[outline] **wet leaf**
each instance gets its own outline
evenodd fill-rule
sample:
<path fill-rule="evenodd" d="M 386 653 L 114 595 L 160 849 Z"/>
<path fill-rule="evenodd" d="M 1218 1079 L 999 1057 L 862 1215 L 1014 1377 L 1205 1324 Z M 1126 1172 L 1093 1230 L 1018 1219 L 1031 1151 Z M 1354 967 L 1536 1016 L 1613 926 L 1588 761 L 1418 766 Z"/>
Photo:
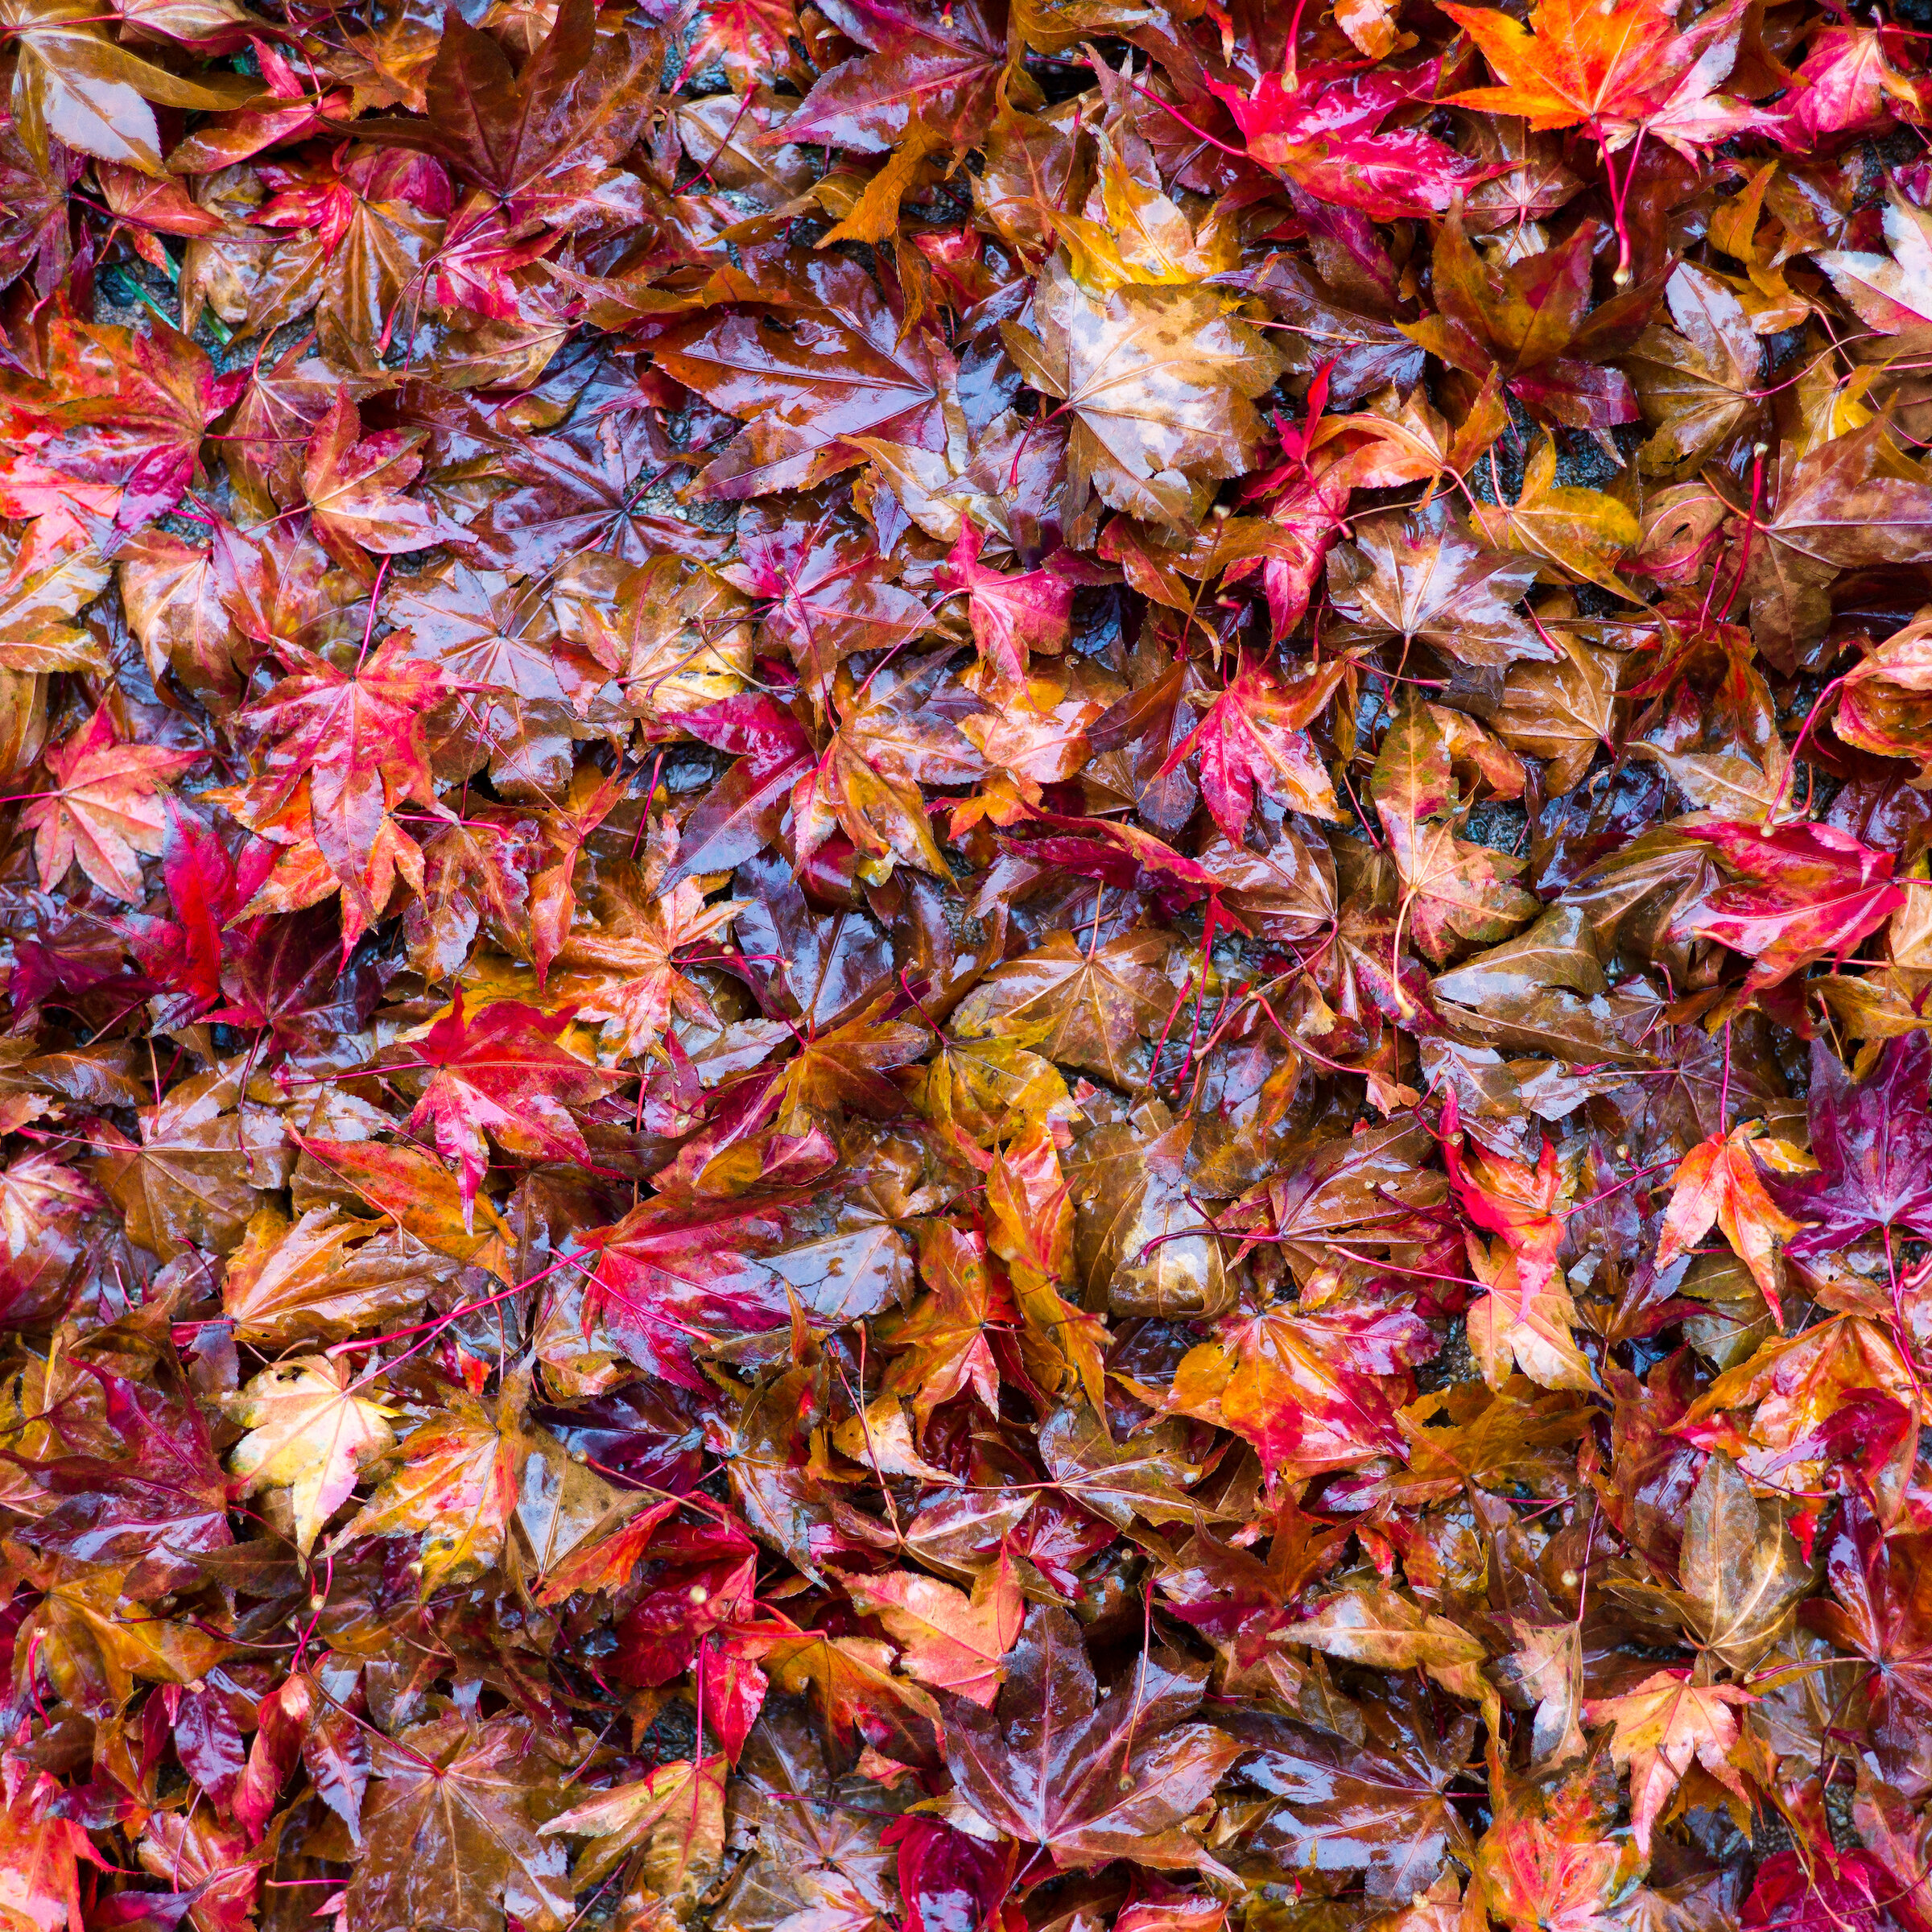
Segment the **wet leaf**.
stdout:
<path fill-rule="evenodd" d="M 0 0 L 10 104 L 0 142 L 0 1922 L 47 1932 L 1926 1932 L 1932 1648 L 1917 1583 L 1932 1525 L 1932 805 L 1927 48 L 1913 23 L 1796 0 L 1290 7 L 1151 0 L 389 1 L 356 10 L 218 0 Z"/>
<path fill-rule="evenodd" d="M 275 1484 L 288 1488 L 299 1552 L 307 1558 L 322 1526 L 353 1491 L 363 1463 L 385 1452 L 394 1442 L 382 1404 L 351 1392 L 346 1369 L 314 1356 L 291 1361 L 262 1372 L 233 1398 L 232 1418 L 250 1430 L 231 1455 L 229 1470 L 252 1490 Z"/>

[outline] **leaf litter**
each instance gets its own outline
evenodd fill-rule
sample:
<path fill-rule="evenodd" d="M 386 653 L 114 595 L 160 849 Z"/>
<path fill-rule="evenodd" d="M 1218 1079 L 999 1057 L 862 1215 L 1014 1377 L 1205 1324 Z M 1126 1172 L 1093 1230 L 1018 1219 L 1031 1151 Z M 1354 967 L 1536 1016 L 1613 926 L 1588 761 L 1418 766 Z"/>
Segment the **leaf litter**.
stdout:
<path fill-rule="evenodd" d="M 717 5 L 10 0 L 0 161 L 0 701 L 6 1033 L 1 1041 L 0 1924 L 19 1932 L 675 1932 L 1922 1931 L 1932 1922 L 1932 194 L 1924 32 L 1794 0 L 1229 6 L 1191 0 L 720 0 Z"/>

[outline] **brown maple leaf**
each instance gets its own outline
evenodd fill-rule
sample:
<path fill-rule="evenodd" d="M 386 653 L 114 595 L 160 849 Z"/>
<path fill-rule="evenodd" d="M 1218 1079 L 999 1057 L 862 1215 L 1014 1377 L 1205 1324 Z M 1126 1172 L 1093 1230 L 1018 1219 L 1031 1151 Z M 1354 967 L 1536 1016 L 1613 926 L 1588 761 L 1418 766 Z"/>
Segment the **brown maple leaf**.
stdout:
<path fill-rule="evenodd" d="M 1207 1724 L 1184 1721 L 1199 1703 L 1203 1675 L 1178 1661 L 1141 1656 L 1127 1682 L 1102 1700 L 1076 1624 L 1063 1611 L 1037 1605 L 1030 1612 L 993 1711 L 960 1700 L 949 1707 L 944 1751 L 960 1798 L 989 1827 L 1045 1855 L 1057 1869 L 1088 1869 L 1125 1854 L 1154 1868 L 1213 1868 L 1215 1862 L 1197 1839 L 1182 1829 L 1244 1747 Z"/>

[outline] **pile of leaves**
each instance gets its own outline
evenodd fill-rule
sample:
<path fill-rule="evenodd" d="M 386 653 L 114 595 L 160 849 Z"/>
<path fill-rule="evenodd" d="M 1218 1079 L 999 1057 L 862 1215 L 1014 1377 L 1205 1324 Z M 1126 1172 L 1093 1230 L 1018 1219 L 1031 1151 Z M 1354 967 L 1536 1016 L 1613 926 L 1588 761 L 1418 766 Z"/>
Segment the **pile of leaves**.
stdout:
<path fill-rule="evenodd" d="M 1810 0 L 0 0 L 0 1932 L 1488 1932 L 1932 1931 L 1932 85 L 1923 31 Z"/>

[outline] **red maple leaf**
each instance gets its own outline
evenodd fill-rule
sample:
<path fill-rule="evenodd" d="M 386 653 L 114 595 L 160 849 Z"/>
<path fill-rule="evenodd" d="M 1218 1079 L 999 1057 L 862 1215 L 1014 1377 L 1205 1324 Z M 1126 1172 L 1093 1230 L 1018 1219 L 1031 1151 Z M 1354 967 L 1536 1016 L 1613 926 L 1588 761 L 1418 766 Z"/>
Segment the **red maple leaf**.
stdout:
<path fill-rule="evenodd" d="M 435 1070 L 409 1120 L 411 1129 L 430 1133 L 440 1153 L 456 1162 L 467 1225 L 487 1163 L 486 1139 L 510 1153 L 535 1159 L 592 1166 L 592 1157 L 572 1108 L 581 1109 L 609 1091 L 621 1076 L 590 1064 L 555 1043 L 572 1024 L 569 1012 L 551 1014 L 515 1001 L 498 1001 L 467 1018 L 460 986 L 453 993 L 451 1010 L 411 1045 L 421 1066 Z"/>

